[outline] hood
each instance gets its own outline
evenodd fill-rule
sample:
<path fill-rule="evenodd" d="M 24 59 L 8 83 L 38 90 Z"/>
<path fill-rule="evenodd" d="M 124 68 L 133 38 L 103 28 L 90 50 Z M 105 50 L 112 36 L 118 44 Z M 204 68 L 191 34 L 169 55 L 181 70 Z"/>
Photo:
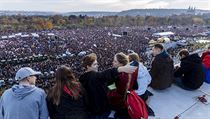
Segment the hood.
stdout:
<path fill-rule="evenodd" d="M 168 54 L 165 50 L 158 55 L 156 56 L 162 56 L 160 57 L 166 58 L 170 56 Z"/>
<path fill-rule="evenodd" d="M 200 56 L 196 53 L 197 54 L 193 54 L 186 57 L 180 60 L 182 61 L 186 61 L 196 63 L 201 63 L 202 62 L 201 57 L 198 57 Z"/>
<path fill-rule="evenodd" d="M 34 86 L 19 85 L 14 85 L 12 88 L 12 92 L 14 96 L 20 100 L 21 100 L 25 97 L 30 94 L 34 91 L 35 91 L 36 87 Z"/>

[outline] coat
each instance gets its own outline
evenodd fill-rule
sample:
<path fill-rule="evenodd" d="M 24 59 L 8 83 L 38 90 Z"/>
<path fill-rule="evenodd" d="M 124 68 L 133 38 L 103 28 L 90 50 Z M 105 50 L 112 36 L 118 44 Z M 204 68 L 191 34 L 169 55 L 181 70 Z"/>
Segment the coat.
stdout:
<path fill-rule="evenodd" d="M 189 88 L 194 89 L 198 89 L 203 83 L 205 79 L 204 67 L 203 67 L 201 59 L 198 55 L 199 54 L 194 54 L 190 55 L 182 59 L 181 60 L 180 68 L 176 71 L 175 72 L 174 76 L 176 77 L 180 77 L 181 78 L 184 85 Z"/>
<path fill-rule="evenodd" d="M 155 57 L 152 63 L 152 68 L 151 66 L 150 74 L 152 78 L 152 80 L 150 86 L 154 89 L 162 90 L 167 88 L 171 86 L 173 80 L 174 66 L 173 61 L 169 55 L 164 51 L 163 52 L 156 56 Z"/>
<path fill-rule="evenodd" d="M 53 104 L 52 100 L 48 98 L 47 100 L 47 104 L 49 112 L 50 119 L 88 119 L 88 112 L 86 104 L 87 100 L 85 98 L 84 93 L 82 97 L 76 100 L 70 95 L 67 92 L 63 91 L 61 96 L 60 99 L 60 104 L 58 105 Z"/>
<path fill-rule="evenodd" d="M 101 72 L 97 72 L 91 71 L 92 72 L 87 72 L 80 77 L 79 79 L 87 94 L 88 100 L 88 109 L 91 113 L 91 115 L 100 115 L 106 112 L 110 111 L 109 102 L 108 103 L 107 93 L 108 89 L 107 87 L 108 83 L 113 83 L 116 78 L 118 74 L 118 72 L 116 68 L 112 68 L 114 69 L 109 69 L 105 71 Z"/>

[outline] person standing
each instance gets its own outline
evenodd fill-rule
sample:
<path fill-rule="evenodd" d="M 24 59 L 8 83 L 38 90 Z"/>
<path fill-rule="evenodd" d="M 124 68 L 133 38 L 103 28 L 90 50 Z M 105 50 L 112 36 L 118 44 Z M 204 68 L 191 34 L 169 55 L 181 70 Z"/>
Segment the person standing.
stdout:
<path fill-rule="evenodd" d="M 35 76 L 41 74 L 41 72 L 34 71 L 34 70 L 28 67 L 24 67 L 20 69 L 19 69 L 16 74 L 15 79 L 19 81 L 19 85 L 15 85 L 11 88 L 5 91 L 2 96 L 0 102 L 0 119 L 48 119 L 48 113 L 46 101 L 46 96 L 45 92 L 41 89 L 35 86 L 37 77 Z"/>

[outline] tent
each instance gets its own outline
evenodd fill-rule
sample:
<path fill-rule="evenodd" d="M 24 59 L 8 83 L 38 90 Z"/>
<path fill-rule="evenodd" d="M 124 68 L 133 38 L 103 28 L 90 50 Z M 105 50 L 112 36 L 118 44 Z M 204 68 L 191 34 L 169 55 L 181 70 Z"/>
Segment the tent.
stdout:
<path fill-rule="evenodd" d="M 166 43 L 170 42 L 170 39 L 167 37 L 160 37 L 162 38 L 158 38 L 157 41 L 159 43 Z"/>
<path fill-rule="evenodd" d="M 156 41 L 152 39 L 152 40 L 149 41 L 149 44 L 156 44 L 158 42 Z"/>
<path fill-rule="evenodd" d="M 157 33 L 154 33 L 153 36 L 167 36 L 176 35 L 172 32 L 161 32 Z"/>
<path fill-rule="evenodd" d="M 122 37 L 122 35 L 116 34 L 112 34 L 112 36 L 117 37 Z"/>

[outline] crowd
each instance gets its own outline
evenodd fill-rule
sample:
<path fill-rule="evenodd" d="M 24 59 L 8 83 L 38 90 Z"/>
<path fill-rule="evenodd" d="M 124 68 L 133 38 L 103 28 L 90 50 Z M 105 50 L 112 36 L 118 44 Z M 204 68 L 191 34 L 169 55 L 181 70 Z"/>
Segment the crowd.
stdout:
<path fill-rule="evenodd" d="M 183 46 L 176 47 L 176 49 L 170 49 L 166 50 L 162 44 L 156 44 L 151 48 L 148 43 L 150 39 L 158 39 L 151 34 L 158 32 L 171 31 L 177 35 L 170 36 L 170 40 L 197 39 L 204 36 L 200 33 L 206 32 L 208 29 L 201 26 L 188 26 L 184 27 L 180 26 L 170 27 L 165 26 L 159 27 L 148 27 L 100 27 L 81 29 L 68 29 L 60 30 L 38 31 L 34 37 L 32 32 L 22 34 L 30 34 L 23 37 L 16 35 L 7 33 L 0 35 L 12 35 L 16 37 L 1 38 L 0 43 L 0 59 L 1 63 L 0 76 L 0 83 L 1 89 L 7 89 L 1 98 L 0 107 L 0 118 L 7 119 L 19 117 L 22 119 L 35 118 L 47 119 L 49 111 L 49 117 L 53 119 L 67 119 L 72 118 L 77 119 L 87 119 L 85 118 L 98 119 L 116 118 L 123 119 L 140 119 L 136 117 L 148 118 L 148 115 L 153 116 L 156 114 L 146 103 L 149 97 L 154 95 L 146 89 L 149 86 L 156 90 L 163 90 L 170 87 L 174 83 L 178 86 L 186 90 L 196 90 L 202 85 L 204 81 L 209 82 L 209 50 L 203 54 L 202 59 L 196 54 L 189 54 L 196 49 L 192 43 L 184 47 L 188 49 L 181 50 Z M 24 105 L 23 103 L 27 103 L 30 105 L 23 106 L 24 110 L 16 111 L 15 106 Z M 173 66 L 176 62 L 173 58 L 179 56 L 180 66 Z M 24 112 L 28 112 L 25 115 L 18 115 Z M 33 101 L 36 101 L 38 105 L 34 105 Z M 10 112 L 17 112 L 11 116 Z M 127 32 L 124 36 L 122 32 Z M 147 54 L 150 49 L 151 53 Z M 15 102 L 19 99 L 19 103 Z M 40 88 L 44 89 L 43 92 Z M 6 104 L 12 104 L 7 106 Z"/>
<path fill-rule="evenodd" d="M 183 49 L 179 51 L 178 55 L 180 58 L 181 64 L 174 67 L 173 59 L 169 55 L 162 44 L 155 44 L 152 49 L 152 54 L 154 57 L 152 61 L 152 66 L 149 72 L 142 63 L 138 54 L 134 52 L 130 53 L 127 55 L 121 52 L 114 55 L 112 63 L 113 67 L 99 72 L 98 69 L 99 68 L 97 54 L 93 53 L 83 56 L 81 64 L 85 71 L 77 80 L 70 66 L 66 65 L 61 65 L 56 69 L 55 78 L 55 83 L 54 85 L 47 94 L 41 89 L 35 86 L 37 78 L 41 73 L 33 70 L 29 67 L 22 67 L 16 72 L 15 79 L 20 83 L 5 91 L 2 96 L 0 102 L 0 117 L 3 119 L 13 119 L 17 118 L 26 119 L 30 118 L 35 119 L 48 119 L 50 116 L 50 119 L 148 119 L 148 116 L 155 116 L 155 114 L 147 104 L 148 97 L 154 95 L 146 89 L 151 86 L 155 90 L 164 90 L 171 87 L 172 83 L 173 83 L 184 90 L 193 91 L 198 89 L 203 85 L 204 81 L 209 83 L 210 67 L 209 68 L 210 54 L 210 45 L 206 50 L 201 57 L 196 53 L 192 54 L 189 53 L 188 49 Z"/>

